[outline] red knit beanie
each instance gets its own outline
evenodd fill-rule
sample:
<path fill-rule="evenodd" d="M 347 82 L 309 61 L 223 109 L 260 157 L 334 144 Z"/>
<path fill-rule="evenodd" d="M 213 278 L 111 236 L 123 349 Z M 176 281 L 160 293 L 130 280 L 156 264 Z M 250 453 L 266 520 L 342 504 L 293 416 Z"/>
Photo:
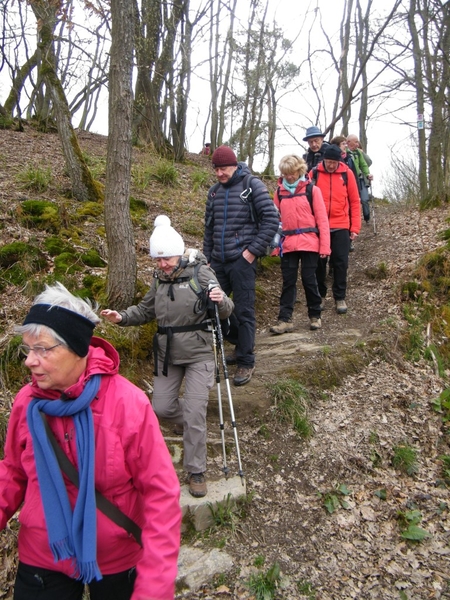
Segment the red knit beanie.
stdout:
<path fill-rule="evenodd" d="M 227 146 L 223 145 L 215 150 L 212 156 L 212 164 L 213 168 L 219 167 L 232 166 L 237 166 L 238 162 L 235 154 L 231 148 Z"/>

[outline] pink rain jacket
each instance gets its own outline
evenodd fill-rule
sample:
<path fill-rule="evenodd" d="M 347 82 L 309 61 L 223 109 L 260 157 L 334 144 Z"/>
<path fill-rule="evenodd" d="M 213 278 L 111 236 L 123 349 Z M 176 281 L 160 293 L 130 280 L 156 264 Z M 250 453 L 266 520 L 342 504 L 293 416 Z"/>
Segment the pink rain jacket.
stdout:
<path fill-rule="evenodd" d="M 324 255 L 330 255 L 330 229 L 322 194 L 318 187 L 313 186 L 312 198 L 313 212 L 306 196 L 306 187 L 309 181 L 300 181 L 293 195 L 282 185 L 283 178 L 279 178 L 278 187 L 274 195 L 274 202 L 280 212 L 283 231 L 292 231 L 298 229 L 317 228 L 320 234 L 309 232 L 286 236 L 282 241 L 282 253 L 297 251 L 317 252 Z"/>
<path fill-rule="evenodd" d="M 75 385 L 65 391 L 66 397 L 78 397 L 88 376 L 95 374 L 103 375 L 99 392 L 91 404 L 95 431 L 95 483 L 97 490 L 117 506 L 143 529 L 143 548 L 119 526 L 97 510 L 97 559 L 103 575 L 118 573 L 137 565 L 137 576 L 132 600 L 173 600 L 177 570 L 177 560 L 180 543 L 181 512 L 179 502 L 180 486 L 154 412 L 145 393 L 118 373 L 119 359 L 117 351 L 105 340 L 93 336 L 89 351 L 86 371 Z M 6 439 L 4 460 L 0 462 L 0 529 L 4 528 L 9 520 L 23 503 L 19 516 L 20 526 L 18 542 L 20 561 L 30 565 L 59 571 L 71 576 L 73 569 L 69 560 L 55 563 L 49 546 L 34 457 L 31 436 L 27 424 L 26 413 L 29 402 L 34 397 L 58 399 L 60 392 L 42 391 L 33 381 L 19 391 L 13 404 Z M 70 417 L 48 417 L 49 424 L 57 440 L 71 461 L 77 466 L 77 456 L 74 423 Z M 76 488 L 64 477 L 70 500 L 73 507 L 77 494 Z"/>

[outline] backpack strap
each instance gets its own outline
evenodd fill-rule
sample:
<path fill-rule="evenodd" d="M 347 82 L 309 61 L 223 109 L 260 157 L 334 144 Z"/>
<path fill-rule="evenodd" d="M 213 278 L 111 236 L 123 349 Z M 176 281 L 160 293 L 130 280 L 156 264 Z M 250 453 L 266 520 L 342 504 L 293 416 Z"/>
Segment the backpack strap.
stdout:
<path fill-rule="evenodd" d="M 304 192 L 297 194 L 291 194 L 287 196 L 280 196 L 280 187 L 279 185 L 276 192 L 277 194 L 280 206 L 283 199 L 290 199 L 296 197 L 306 196 L 311 210 L 312 215 L 314 216 L 313 201 L 313 190 L 314 184 L 311 180 L 307 185 Z"/>
<path fill-rule="evenodd" d="M 258 217 L 254 208 L 252 198 L 252 194 L 253 190 L 251 186 L 251 182 L 256 178 L 251 174 L 246 174 L 243 180 L 243 190 L 240 195 L 240 197 L 243 203 L 248 204 L 250 212 L 251 219 L 254 223 L 258 224 L 259 222 Z"/>
<path fill-rule="evenodd" d="M 198 277 L 199 271 L 202 265 L 199 261 L 194 267 L 194 271 L 192 276 L 186 276 L 180 277 L 170 280 L 159 279 L 156 270 L 153 275 L 156 280 L 156 288 L 158 288 L 160 284 L 165 284 L 171 286 L 174 284 L 178 284 L 188 282 L 190 287 L 195 294 L 199 297 L 203 297 L 205 290 L 200 284 Z M 167 295 L 171 297 L 172 301 L 174 299 L 173 295 L 173 291 L 169 288 Z"/>
<path fill-rule="evenodd" d="M 209 190 L 208 193 L 207 204 L 211 205 L 210 213 L 205 225 L 208 226 L 210 225 L 213 217 L 212 207 L 214 200 L 214 198 L 220 185 L 220 182 L 216 182 Z"/>
<path fill-rule="evenodd" d="M 318 228 L 314 227 L 310 227 L 306 228 L 300 228 L 292 230 L 283 230 L 282 232 L 282 236 L 288 236 L 301 234 L 313 232 L 314 233 L 319 234 L 319 232 Z"/>

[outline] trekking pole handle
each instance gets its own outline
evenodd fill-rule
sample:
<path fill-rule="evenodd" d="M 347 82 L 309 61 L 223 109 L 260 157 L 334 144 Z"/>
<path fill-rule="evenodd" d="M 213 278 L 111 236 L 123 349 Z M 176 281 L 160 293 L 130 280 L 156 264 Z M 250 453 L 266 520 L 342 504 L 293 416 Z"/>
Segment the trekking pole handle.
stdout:
<path fill-rule="evenodd" d="M 216 282 L 212 280 L 208 282 L 208 296 L 210 297 L 210 292 L 214 289 L 220 287 L 220 285 Z M 209 299 L 213 302 L 217 303 L 217 301 L 211 298 Z"/>

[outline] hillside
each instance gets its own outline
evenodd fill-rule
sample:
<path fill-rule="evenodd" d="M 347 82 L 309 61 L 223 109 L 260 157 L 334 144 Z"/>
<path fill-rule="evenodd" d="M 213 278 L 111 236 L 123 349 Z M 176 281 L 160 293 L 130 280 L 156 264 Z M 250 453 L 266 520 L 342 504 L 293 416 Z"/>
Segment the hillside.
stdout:
<path fill-rule="evenodd" d="M 431 404 L 444 387 L 431 362 L 404 360 L 401 340 L 408 328 L 404 319 L 401 284 L 409 279 L 421 256 L 445 244 L 438 235 L 447 228 L 448 209 L 435 209 L 421 213 L 414 209 L 376 204 L 377 235 L 365 224 L 350 257 L 348 315 L 338 317 L 328 296 L 322 330 L 310 333 L 301 287 L 295 313 L 296 332 L 272 337 L 268 327 L 276 320 L 281 279 L 278 266 L 260 265 L 258 281 L 257 369 L 250 385 L 232 389 L 244 470 L 250 495 L 232 525 L 184 539 L 198 548 L 220 547 L 233 557 L 235 568 L 199 591 L 178 596 L 185 598 L 252 598 L 247 581 L 278 563 L 282 573 L 276 597 L 286 599 L 313 598 L 317 600 L 450 598 L 449 493 L 443 480 L 441 455 L 449 454 L 447 430 Z M 107 258 L 101 215 L 79 218 L 78 208 L 63 194 L 68 185 L 57 136 L 40 134 L 27 127 L 24 133 L 0 130 L 0 229 L 3 245 L 19 240 L 44 249 L 47 273 L 55 272 L 54 260 L 44 244 L 50 232 L 25 226 L 19 218 L 23 201 L 40 198 L 65 205 L 65 230 L 77 223 L 76 247 L 95 247 L 106 262 Z M 154 217 L 165 212 L 191 245 L 201 247 L 203 205 L 212 175 L 206 157 L 190 155 L 186 164 L 177 166 L 179 184 L 166 187 L 152 179 L 144 189 L 134 184 L 132 195 L 146 204 L 146 212 L 134 219 L 140 278 L 148 285 L 151 280 L 151 262 L 148 257 L 148 239 Z M 33 296 L 37 276 L 20 285 L 2 285 L 0 292 L 0 345 L 1 361 L 0 410 L 5 416 L 16 388 L 8 380 L 8 344 L 15 324 L 20 322 Z M 307 441 L 299 437 L 290 423 L 279 419 L 270 394 L 270 387 L 287 377 L 303 384 L 309 393 L 307 411 L 313 434 Z M 0 566 L 0 598 L 12 598 L 10 584 L 14 572 L 16 524 L 13 520 L 11 528 L 0 535 L 3 562 Z M 45 192 L 27 191 L 16 177 L 28 164 L 50 167 L 53 178 Z M 107 144 L 104 137 L 82 133 L 79 141 L 95 167 L 101 171 Z M 392 465 L 396 446 L 414 447 L 418 457 L 418 471 L 411 477 Z M 412 511 L 420 513 L 419 525 L 431 535 L 419 543 L 402 538 L 401 532 Z M 209 437 L 218 438 L 216 393 L 211 394 L 209 414 Z M 84 267 L 71 278 L 74 285 L 88 275 L 105 277 L 105 267 Z M 146 165 L 155 160 L 145 149 L 134 149 L 134 165 Z M 208 478 L 220 478 L 220 457 L 211 457 Z M 151 383 L 151 370 L 146 360 L 139 367 L 144 382 Z M 203 183 L 195 189 L 196 173 L 203 173 Z M 111 337 L 112 331 L 102 324 L 100 334 Z M 231 440 L 230 469 L 236 469 Z"/>

